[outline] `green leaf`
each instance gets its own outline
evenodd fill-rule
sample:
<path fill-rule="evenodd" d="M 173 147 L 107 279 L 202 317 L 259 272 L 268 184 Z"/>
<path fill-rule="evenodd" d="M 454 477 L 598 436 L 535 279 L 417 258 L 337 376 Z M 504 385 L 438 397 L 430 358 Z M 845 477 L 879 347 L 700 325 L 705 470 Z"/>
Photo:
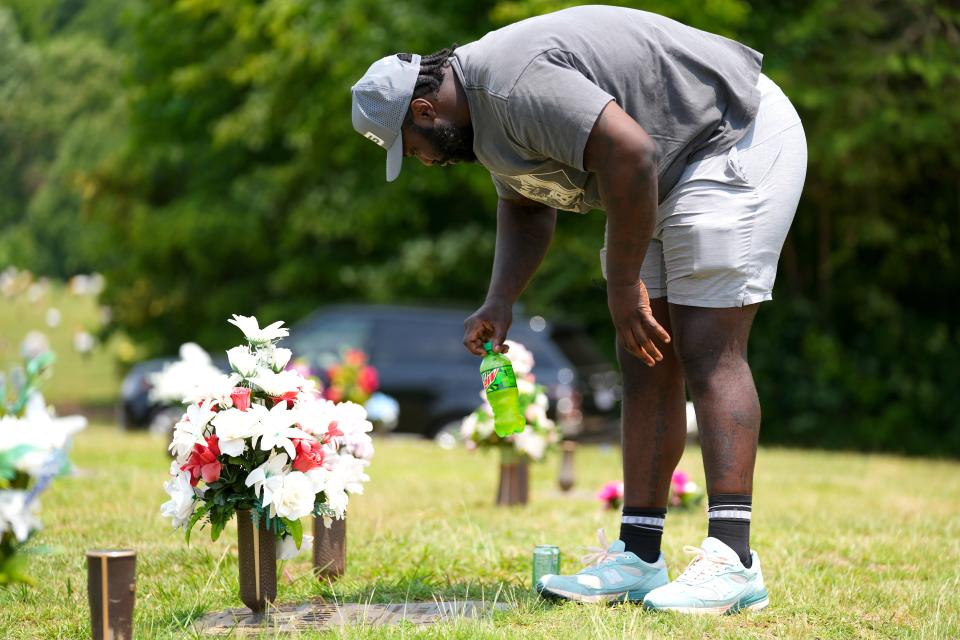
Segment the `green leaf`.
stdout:
<path fill-rule="evenodd" d="M 226 520 L 222 520 L 224 521 L 212 522 L 211 533 L 211 540 L 216 542 L 224 529 L 226 524 Z"/>
<path fill-rule="evenodd" d="M 185 534 L 185 541 L 189 546 L 192 529 L 195 525 L 212 507 L 207 503 L 203 503 L 193 514 L 187 524 Z"/>
<path fill-rule="evenodd" d="M 26 370 L 27 375 L 32 378 L 36 376 L 54 363 L 55 359 L 53 352 L 48 351 L 41 354 L 32 359 L 27 363 Z"/>
<path fill-rule="evenodd" d="M 301 520 L 290 520 L 283 518 L 283 522 L 286 526 L 287 530 L 293 538 L 295 544 L 298 549 L 301 547 L 303 538 L 303 528 Z"/>

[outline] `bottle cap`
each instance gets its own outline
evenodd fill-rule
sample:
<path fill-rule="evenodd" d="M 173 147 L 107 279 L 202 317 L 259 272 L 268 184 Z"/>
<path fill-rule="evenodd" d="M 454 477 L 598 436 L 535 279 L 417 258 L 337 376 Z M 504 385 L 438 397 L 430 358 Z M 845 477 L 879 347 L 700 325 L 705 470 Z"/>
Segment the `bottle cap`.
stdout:
<path fill-rule="evenodd" d="M 486 341 L 483 345 L 484 350 L 488 353 L 492 353 L 493 349 L 492 348 L 492 342 L 490 341 Z"/>

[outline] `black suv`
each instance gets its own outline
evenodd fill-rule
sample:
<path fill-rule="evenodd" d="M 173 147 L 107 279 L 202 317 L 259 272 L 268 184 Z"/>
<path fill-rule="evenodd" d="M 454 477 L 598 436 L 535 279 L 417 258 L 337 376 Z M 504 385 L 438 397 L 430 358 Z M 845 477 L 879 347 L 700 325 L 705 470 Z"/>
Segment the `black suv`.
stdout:
<path fill-rule="evenodd" d="M 364 350 L 379 374 L 381 391 L 400 403 L 398 431 L 434 436 L 472 411 L 480 404 L 479 358 L 469 353 L 462 344 L 464 319 L 472 312 L 461 309 L 375 305 L 338 305 L 321 308 L 295 325 L 285 345 L 320 370 L 340 359 L 342 349 L 352 347 Z M 547 387 L 551 402 L 551 414 L 569 437 L 587 432 L 608 431 L 616 418 L 619 395 L 619 377 L 614 368 L 597 353 L 586 334 L 573 325 L 552 326 L 539 316 L 528 318 L 516 313 L 508 338 L 526 346 L 534 355 L 536 380 Z"/>

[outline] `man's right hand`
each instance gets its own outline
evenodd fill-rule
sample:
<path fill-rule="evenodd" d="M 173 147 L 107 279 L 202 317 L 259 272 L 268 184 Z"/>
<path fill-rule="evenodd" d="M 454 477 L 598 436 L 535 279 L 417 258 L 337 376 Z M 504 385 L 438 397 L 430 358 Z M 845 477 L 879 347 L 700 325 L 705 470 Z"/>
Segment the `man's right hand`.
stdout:
<path fill-rule="evenodd" d="M 512 305 L 504 301 L 492 300 L 487 300 L 478 310 L 464 321 L 465 331 L 463 343 L 467 350 L 476 355 L 482 356 L 486 353 L 483 347 L 483 343 L 488 341 L 492 342 L 493 351 L 497 353 L 504 353 L 508 352 L 508 346 L 503 344 L 506 339 L 507 333 L 512 323 Z"/>

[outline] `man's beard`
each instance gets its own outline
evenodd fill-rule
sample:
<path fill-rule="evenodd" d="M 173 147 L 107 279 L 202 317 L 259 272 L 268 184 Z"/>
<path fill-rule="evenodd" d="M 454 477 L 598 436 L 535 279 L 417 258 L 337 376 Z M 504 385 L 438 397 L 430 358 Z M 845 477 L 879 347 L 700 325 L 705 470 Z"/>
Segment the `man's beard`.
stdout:
<path fill-rule="evenodd" d="M 477 162 L 477 158 L 473 150 L 473 130 L 471 126 L 459 127 L 449 123 L 436 123 L 433 127 L 428 128 L 412 123 L 411 128 L 426 139 L 434 148 L 440 157 L 433 163 L 443 165 L 452 164 L 460 162 Z"/>

